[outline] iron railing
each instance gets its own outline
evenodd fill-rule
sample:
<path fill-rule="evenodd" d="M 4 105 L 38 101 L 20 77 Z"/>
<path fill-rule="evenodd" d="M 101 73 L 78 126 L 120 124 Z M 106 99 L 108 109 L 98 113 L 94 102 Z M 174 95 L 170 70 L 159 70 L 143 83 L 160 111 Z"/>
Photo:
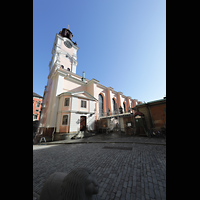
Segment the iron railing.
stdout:
<path fill-rule="evenodd" d="M 99 117 L 99 118 L 106 117 L 113 117 L 111 116 L 115 117 L 120 116 L 123 114 L 123 115 L 127 114 L 131 114 L 131 112 L 123 112 L 121 113 L 117 111 L 113 111 L 115 112 L 109 112 L 97 113 Z"/>

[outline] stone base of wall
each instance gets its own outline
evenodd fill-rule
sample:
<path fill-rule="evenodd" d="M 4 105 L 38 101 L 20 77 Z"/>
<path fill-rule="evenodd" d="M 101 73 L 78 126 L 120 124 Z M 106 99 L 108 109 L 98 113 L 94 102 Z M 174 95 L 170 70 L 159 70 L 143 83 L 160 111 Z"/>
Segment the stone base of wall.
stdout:
<path fill-rule="evenodd" d="M 69 140 L 77 133 L 75 132 L 71 133 L 55 133 L 54 136 L 54 141 L 62 140 L 66 140 L 69 139 Z"/>

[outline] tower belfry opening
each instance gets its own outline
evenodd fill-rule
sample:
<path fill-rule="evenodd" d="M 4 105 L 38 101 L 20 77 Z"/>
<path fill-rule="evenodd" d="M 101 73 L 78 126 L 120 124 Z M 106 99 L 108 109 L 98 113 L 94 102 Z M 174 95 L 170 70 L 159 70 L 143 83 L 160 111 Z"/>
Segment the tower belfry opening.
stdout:
<path fill-rule="evenodd" d="M 74 42 L 72 41 L 73 35 L 71 31 L 69 29 L 69 24 L 67 29 L 65 28 L 61 29 L 63 30 L 59 32 L 59 36 L 60 35 L 63 37 L 65 37 L 71 40 L 74 44 L 75 45 L 77 46 L 77 42 L 76 41 Z"/>

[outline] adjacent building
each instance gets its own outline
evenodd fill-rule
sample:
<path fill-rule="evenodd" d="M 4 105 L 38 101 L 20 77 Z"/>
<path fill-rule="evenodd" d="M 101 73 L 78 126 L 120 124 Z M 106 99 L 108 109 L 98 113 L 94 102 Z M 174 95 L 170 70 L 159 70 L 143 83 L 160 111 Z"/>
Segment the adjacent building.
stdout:
<path fill-rule="evenodd" d="M 35 121 L 39 120 L 40 116 L 41 109 L 42 105 L 43 97 L 39 95 L 38 94 L 33 92 L 33 121 Z"/>
<path fill-rule="evenodd" d="M 136 124 L 137 127 L 144 127 L 147 129 L 145 130 L 155 129 L 159 130 L 164 127 L 166 128 L 166 97 L 162 98 L 164 99 L 160 99 L 137 105 L 134 109 L 137 111 L 134 115 L 135 119 L 137 123 Z M 144 123 L 140 123 L 143 117 L 144 120 Z M 140 132 L 146 132 L 142 128 Z"/>

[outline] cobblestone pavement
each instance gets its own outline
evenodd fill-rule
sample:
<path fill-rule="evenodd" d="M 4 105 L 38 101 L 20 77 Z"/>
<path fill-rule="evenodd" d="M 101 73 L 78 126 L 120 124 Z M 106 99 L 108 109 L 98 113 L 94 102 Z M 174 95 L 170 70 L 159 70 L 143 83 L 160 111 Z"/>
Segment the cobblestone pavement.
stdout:
<path fill-rule="evenodd" d="M 166 145 L 139 144 L 135 143 L 84 143 L 80 144 L 39 145 L 44 147 L 34 148 L 33 152 L 33 199 L 38 199 L 43 185 L 46 179 L 54 172 L 64 172 L 68 173 L 75 168 L 80 167 L 85 167 L 90 168 L 96 177 L 100 187 L 98 195 L 100 200 L 116 200 L 120 199 L 125 200 L 141 200 L 166 199 Z M 117 147 L 115 148 L 108 148 L 110 147 Z"/>

